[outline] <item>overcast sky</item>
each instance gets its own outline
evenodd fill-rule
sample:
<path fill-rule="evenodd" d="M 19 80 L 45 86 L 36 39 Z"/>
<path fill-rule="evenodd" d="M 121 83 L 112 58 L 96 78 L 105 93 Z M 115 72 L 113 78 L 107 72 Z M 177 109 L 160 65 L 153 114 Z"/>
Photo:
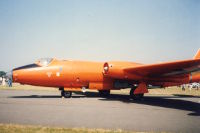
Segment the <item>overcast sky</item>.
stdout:
<path fill-rule="evenodd" d="M 167 61 L 179 60 L 192 58 L 200 46 L 200 0 L 0 0 L 0 70 L 8 71 L 14 67 L 31 63 L 42 57 L 54 57 L 60 59 L 80 60 L 101 61 L 119 60 L 146 63 L 155 63 Z"/>

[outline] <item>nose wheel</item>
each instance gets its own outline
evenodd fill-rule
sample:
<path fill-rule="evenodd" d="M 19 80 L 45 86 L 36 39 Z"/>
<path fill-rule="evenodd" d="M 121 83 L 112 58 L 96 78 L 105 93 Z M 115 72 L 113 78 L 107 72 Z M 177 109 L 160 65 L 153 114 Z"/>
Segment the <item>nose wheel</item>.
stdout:
<path fill-rule="evenodd" d="M 72 92 L 71 91 L 67 91 L 61 90 L 61 96 L 67 98 L 71 98 L 72 94 Z"/>

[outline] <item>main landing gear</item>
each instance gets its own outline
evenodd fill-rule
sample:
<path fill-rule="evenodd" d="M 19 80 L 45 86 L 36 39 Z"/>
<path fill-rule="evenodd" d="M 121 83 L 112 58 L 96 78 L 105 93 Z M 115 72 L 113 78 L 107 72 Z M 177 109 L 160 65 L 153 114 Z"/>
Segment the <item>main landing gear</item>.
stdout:
<path fill-rule="evenodd" d="M 136 88 L 131 88 L 130 93 L 130 98 L 134 100 L 141 100 L 143 98 L 144 94 L 145 93 L 139 94 L 134 94 L 134 92 Z"/>
<path fill-rule="evenodd" d="M 130 98 L 135 100 L 139 100 L 143 98 L 144 94 L 144 93 L 148 93 L 147 87 L 145 82 L 144 84 L 143 82 L 141 83 L 136 87 L 135 86 L 131 88 L 130 93 Z"/>

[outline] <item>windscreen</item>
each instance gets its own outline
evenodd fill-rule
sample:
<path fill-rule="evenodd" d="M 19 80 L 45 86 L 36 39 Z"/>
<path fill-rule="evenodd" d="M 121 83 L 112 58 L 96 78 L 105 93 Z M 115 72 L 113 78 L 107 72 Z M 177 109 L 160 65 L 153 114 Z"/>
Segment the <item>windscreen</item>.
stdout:
<path fill-rule="evenodd" d="M 42 58 L 38 60 L 37 63 L 42 66 L 48 66 L 48 64 L 50 64 L 53 59 L 54 58 Z"/>

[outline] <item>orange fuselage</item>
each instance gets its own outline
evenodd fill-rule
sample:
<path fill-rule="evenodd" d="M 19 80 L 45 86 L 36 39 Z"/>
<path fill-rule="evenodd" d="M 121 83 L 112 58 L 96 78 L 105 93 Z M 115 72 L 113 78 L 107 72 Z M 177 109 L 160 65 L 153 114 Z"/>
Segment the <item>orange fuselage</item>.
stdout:
<path fill-rule="evenodd" d="M 97 62 L 75 61 L 58 60 L 54 59 L 46 66 L 42 66 L 38 64 L 34 67 L 27 67 L 24 69 L 13 69 L 13 81 L 18 82 L 22 84 L 26 84 L 39 86 L 54 87 L 60 87 L 78 89 L 85 87 L 90 89 L 105 90 L 118 89 L 125 88 L 129 87 L 129 84 L 137 84 L 141 82 L 144 82 L 151 85 L 160 86 L 164 87 L 178 85 L 188 83 L 192 80 L 190 74 L 185 74 L 182 76 L 170 76 L 161 78 L 155 77 L 150 77 L 152 78 L 138 76 L 136 72 L 136 74 L 123 71 L 123 67 L 133 66 L 137 67 L 142 65 L 142 64 L 127 62 L 109 62 L 110 66 L 109 67 L 109 71 L 106 71 L 105 66 L 109 63 Z M 198 82 L 200 78 L 198 74 L 195 78 Z"/>
<path fill-rule="evenodd" d="M 96 62 L 92 62 L 72 61 L 63 61 L 55 60 L 55 59 L 47 66 L 40 66 L 31 68 L 16 70 L 13 71 L 13 80 L 14 82 L 18 82 L 22 84 L 27 84 L 39 86 L 56 87 L 62 87 L 79 88 L 84 87 L 98 89 L 105 88 L 112 88 L 112 80 L 103 76 L 103 63 Z"/>

